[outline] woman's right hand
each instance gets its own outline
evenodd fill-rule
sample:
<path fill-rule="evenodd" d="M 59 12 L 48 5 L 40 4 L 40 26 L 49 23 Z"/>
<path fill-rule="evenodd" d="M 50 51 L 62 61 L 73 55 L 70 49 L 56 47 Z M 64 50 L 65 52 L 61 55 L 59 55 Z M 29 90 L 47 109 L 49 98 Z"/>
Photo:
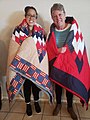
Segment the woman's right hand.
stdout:
<path fill-rule="evenodd" d="M 58 52 L 61 53 L 65 53 L 66 51 L 66 47 L 61 47 L 63 48 L 58 48 Z"/>

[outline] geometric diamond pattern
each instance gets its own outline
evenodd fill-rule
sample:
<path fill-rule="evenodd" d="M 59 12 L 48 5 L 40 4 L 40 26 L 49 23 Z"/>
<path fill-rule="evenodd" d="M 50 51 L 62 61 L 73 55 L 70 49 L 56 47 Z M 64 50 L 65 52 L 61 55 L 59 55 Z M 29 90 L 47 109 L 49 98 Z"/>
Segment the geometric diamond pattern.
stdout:
<path fill-rule="evenodd" d="M 78 57 L 78 55 L 75 60 L 78 70 L 79 74 L 81 72 L 83 64 L 83 58 L 81 58 L 81 61 Z"/>

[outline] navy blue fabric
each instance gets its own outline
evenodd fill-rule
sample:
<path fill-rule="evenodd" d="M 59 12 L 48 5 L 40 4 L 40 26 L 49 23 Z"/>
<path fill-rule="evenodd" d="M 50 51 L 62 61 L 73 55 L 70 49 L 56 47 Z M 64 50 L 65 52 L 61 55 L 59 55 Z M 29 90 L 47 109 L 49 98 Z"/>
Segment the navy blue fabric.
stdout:
<path fill-rule="evenodd" d="M 53 80 L 58 82 L 56 83 L 60 85 L 63 86 L 61 85 L 66 86 L 67 89 L 68 87 L 68 90 L 73 91 L 80 96 L 88 103 L 88 94 L 87 90 L 83 84 L 76 78 L 71 75 L 60 70 L 54 67 L 52 67 L 51 74 Z"/>

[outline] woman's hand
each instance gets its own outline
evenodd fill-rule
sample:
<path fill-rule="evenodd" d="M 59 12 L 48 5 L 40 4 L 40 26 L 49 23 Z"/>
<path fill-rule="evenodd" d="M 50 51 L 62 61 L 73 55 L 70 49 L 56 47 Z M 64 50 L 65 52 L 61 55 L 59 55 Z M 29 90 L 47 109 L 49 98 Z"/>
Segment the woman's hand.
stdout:
<path fill-rule="evenodd" d="M 66 47 L 61 47 L 63 48 L 58 48 L 58 52 L 61 53 L 65 53 L 66 51 Z"/>

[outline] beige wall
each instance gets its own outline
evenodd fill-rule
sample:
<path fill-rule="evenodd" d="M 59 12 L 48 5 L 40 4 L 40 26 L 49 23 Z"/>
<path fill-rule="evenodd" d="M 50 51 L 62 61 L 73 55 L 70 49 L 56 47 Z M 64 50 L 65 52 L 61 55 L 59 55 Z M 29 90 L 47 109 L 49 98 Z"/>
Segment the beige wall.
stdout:
<path fill-rule="evenodd" d="M 53 3 L 57 2 L 61 2 L 65 7 L 67 14 L 75 17 L 79 23 L 85 39 L 87 47 L 88 52 L 88 56 L 90 59 L 90 32 L 89 34 L 90 30 L 90 0 L 0 0 L 0 81 L 2 82 L 3 90 L 3 94 L 5 97 L 5 84 L 6 76 L 5 78 L 6 72 L 7 61 L 8 51 L 8 47 L 10 38 L 13 30 L 16 25 L 20 23 L 20 22 L 24 16 L 24 11 L 23 11 L 25 6 L 27 5 L 31 5 L 35 7 L 38 11 L 39 15 L 38 22 L 40 24 L 45 28 L 46 32 L 48 32 L 50 24 L 52 21 L 50 15 L 50 7 L 51 7 Z"/>

